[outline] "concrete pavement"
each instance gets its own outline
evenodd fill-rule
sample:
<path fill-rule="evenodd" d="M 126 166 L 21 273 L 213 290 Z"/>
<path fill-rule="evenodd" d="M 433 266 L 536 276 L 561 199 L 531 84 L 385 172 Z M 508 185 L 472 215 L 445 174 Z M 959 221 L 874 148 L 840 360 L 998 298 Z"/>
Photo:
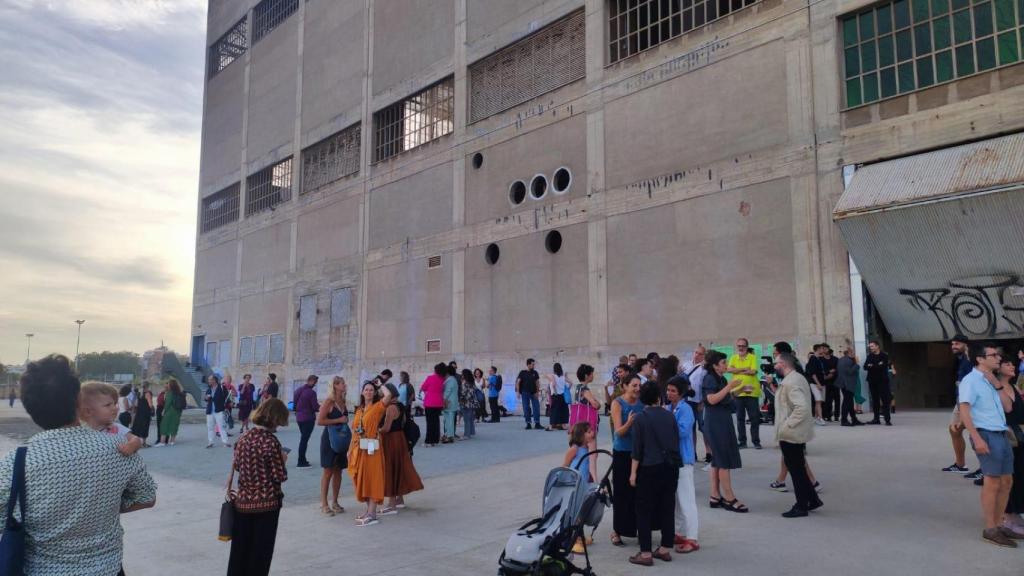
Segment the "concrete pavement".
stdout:
<path fill-rule="evenodd" d="M 1020 575 L 1024 551 L 997 548 L 982 542 L 977 488 L 960 476 L 938 471 L 951 461 L 945 411 L 897 413 L 894 427 L 820 428 L 809 452 L 812 467 L 824 487 L 825 508 L 808 518 L 787 520 L 778 515 L 792 504 L 792 496 L 771 491 L 767 486 L 777 472 L 780 455 L 772 442 L 773 428 L 762 428 L 765 451 L 744 450 L 744 468 L 733 475 L 736 492 L 753 511 L 746 516 L 707 508 L 707 474 L 696 474 L 702 550 L 647 570 L 653 574 L 679 573 L 858 576 L 865 573 L 912 575 L 955 574 Z M 290 469 L 272 573 L 284 575 L 312 574 L 401 575 L 494 574 L 503 544 L 516 527 L 539 513 L 542 485 L 546 471 L 558 464 L 566 445 L 563 434 L 523 430 L 522 419 L 510 418 L 497 425 L 479 424 L 477 439 L 437 448 L 418 447 L 415 459 L 427 489 L 408 497 L 409 508 L 373 527 L 356 528 L 351 517 L 358 511 L 347 476 L 342 491 L 347 514 L 328 519 L 317 511 L 319 470 Z M 229 545 L 216 541 L 217 519 L 231 452 L 218 446 L 207 451 L 204 426 L 186 423 L 176 447 L 145 450 L 144 458 L 160 485 L 155 509 L 125 515 L 125 568 L 128 575 L 202 574 L 224 574 Z M 616 548 L 609 545 L 610 510 L 598 531 L 592 557 L 597 575 L 635 574 L 641 569 L 625 562 L 636 547 Z M 16 445 L 9 435 L 24 436 L 32 427 L 4 405 L 0 410 L 0 450 Z M 295 449 L 298 435 L 294 425 L 280 433 L 283 443 Z M 317 428 L 310 446 L 310 460 L 316 463 L 320 432 Z M 608 420 L 602 420 L 601 445 L 609 444 Z"/>

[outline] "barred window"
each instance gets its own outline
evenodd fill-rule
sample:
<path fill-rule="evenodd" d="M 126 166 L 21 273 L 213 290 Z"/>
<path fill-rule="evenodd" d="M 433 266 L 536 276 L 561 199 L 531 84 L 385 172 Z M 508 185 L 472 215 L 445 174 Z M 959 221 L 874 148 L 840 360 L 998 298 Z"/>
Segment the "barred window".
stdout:
<path fill-rule="evenodd" d="M 270 341 L 269 362 L 273 364 L 279 364 L 284 363 L 285 359 L 284 336 L 281 334 L 271 334 L 269 337 Z"/>
<path fill-rule="evenodd" d="M 609 64 L 632 56 L 753 4 L 759 0 L 610 0 L 609 13 Z"/>
<path fill-rule="evenodd" d="M 297 11 L 299 4 L 299 0 L 264 0 L 256 5 L 253 11 L 253 43 L 257 42 L 273 30 L 290 16 Z"/>
<path fill-rule="evenodd" d="M 247 177 L 246 217 L 250 216 L 261 211 L 272 208 L 282 202 L 290 199 L 292 182 L 292 158 L 289 158 L 261 170 Z"/>
<path fill-rule="evenodd" d="M 202 200 L 200 233 L 205 233 L 237 221 L 239 217 L 240 191 L 240 184 L 236 183 Z"/>
<path fill-rule="evenodd" d="M 241 337 L 239 343 L 239 365 L 247 365 L 252 364 L 254 359 L 253 338 L 251 337 Z"/>
<path fill-rule="evenodd" d="M 267 364 L 269 355 L 269 339 L 267 335 L 258 335 L 254 337 L 254 364 Z"/>
<path fill-rule="evenodd" d="M 421 91 L 374 114 L 375 134 L 374 162 L 378 162 L 417 147 L 452 132 L 454 125 L 454 90 L 453 77 L 449 77 Z"/>
<path fill-rule="evenodd" d="M 358 173 L 360 168 L 360 152 L 361 132 L 360 125 L 356 124 L 337 133 L 303 150 L 302 155 L 303 170 L 301 194 L 312 192 L 324 187 L 344 177 Z"/>
<path fill-rule="evenodd" d="M 850 108 L 1021 61 L 1024 26 L 1024 2 L 1009 0 L 899 0 L 841 17 L 840 22 L 844 53 L 845 106 Z"/>
<path fill-rule="evenodd" d="M 580 10 L 542 29 L 528 37 L 469 66 L 470 98 L 470 122 L 475 122 L 534 98 L 584 77 L 586 72 L 585 63 L 585 13 Z"/>
<path fill-rule="evenodd" d="M 213 77 L 222 70 L 245 54 L 248 47 L 247 40 L 247 18 L 243 17 L 209 48 L 209 61 L 208 70 L 209 78 Z"/>

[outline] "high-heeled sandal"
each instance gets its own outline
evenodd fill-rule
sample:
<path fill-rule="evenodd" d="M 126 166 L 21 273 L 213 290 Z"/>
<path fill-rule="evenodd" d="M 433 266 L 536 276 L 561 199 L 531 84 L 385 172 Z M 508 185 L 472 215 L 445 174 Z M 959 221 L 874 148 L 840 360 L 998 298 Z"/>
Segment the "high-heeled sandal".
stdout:
<path fill-rule="evenodd" d="M 740 513 L 748 513 L 749 509 L 742 503 L 738 503 L 738 499 L 734 498 L 733 500 L 729 501 L 722 499 L 721 502 L 721 506 L 725 509 L 729 511 Z"/>
<path fill-rule="evenodd" d="M 721 497 L 716 498 L 711 496 L 709 503 L 709 507 L 713 509 L 724 507 L 723 506 L 724 499 Z"/>

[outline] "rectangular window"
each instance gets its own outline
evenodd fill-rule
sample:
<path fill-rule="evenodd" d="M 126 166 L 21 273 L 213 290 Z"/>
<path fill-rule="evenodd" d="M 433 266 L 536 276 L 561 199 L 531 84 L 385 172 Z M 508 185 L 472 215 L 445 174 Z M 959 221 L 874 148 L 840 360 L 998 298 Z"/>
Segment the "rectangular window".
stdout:
<path fill-rule="evenodd" d="M 257 42 L 283 22 L 299 8 L 299 0 L 264 0 L 256 5 L 253 11 L 253 43 Z"/>
<path fill-rule="evenodd" d="M 1024 31 L 1024 2 L 1011 0 L 897 0 L 841 17 L 839 27 L 843 48 L 844 106 L 851 108 L 892 96 L 921 89 L 1020 61 L 1022 35 Z"/>
<path fill-rule="evenodd" d="M 757 0 L 609 0 L 608 61 L 612 63 L 628 58 L 646 50 L 754 4 Z"/>
<path fill-rule="evenodd" d="M 441 339 L 432 339 L 426 341 L 426 353 L 441 353 Z"/>
<path fill-rule="evenodd" d="M 247 365 L 252 364 L 254 359 L 253 338 L 251 337 L 241 337 L 239 341 L 239 365 Z"/>
<path fill-rule="evenodd" d="M 216 341 L 211 341 L 206 343 L 206 357 L 207 365 L 211 367 L 219 366 L 218 361 L 218 345 Z"/>
<path fill-rule="evenodd" d="M 232 340 L 223 340 L 219 342 L 219 348 L 218 357 L 221 366 L 226 367 L 230 365 L 230 360 L 233 356 L 231 350 Z"/>
<path fill-rule="evenodd" d="M 211 78 L 236 60 L 242 57 L 248 48 L 247 39 L 247 18 L 245 16 L 239 21 L 209 48 L 208 78 Z"/>
<path fill-rule="evenodd" d="M 470 103 L 469 122 L 475 122 L 537 97 L 585 76 L 585 13 L 580 10 L 540 30 L 524 39 L 469 66 Z"/>
<path fill-rule="evenodd" d="M 331 310 L 331 327 L 334 328 L 350 325 L 351 309 L 351 288 L 340 288 L 332 291 Z"/>
<path fill-rule="evenodd" d="M 269 339 L 267 335 L 258 335 L 254 337 L 254 364 L 262 364 L 264 365 L 268 363 L 269 353 Z"/>
<path fill-rule="evenodd" d="M 316 295 L 300 296 L 300 305 L 299 318 L 300 330 L 304 332 L 314 331 L 316 328 L 316 320 L 317 312 Z"/>
<path fill-rule="evenodd" d="M 375 145 L 374 150 L 374 162 L 378 162 L 412 149 L 452 132 L 454 125 L 454 86 L 452 76 L 441 81 L 425 89 L 374 114 Z"/>
<path fill-rule="evenodd" d="M 292 178 L 292 157 L 261 170 L 247 177 L 246 217 L 254 214 L 273 207 L 291 198 Z"/>
<path fill-rule="evenodd" d="M 202 200 L 200 233 L 205 233 L 238 221 L 240 204 L 240 183 L 236 183 Z"/>
<path fill-rule="evenodd" d="M 302 151 L 302 171 L 301 194 L 312 192 L 322 188 L 344 177 L 359 173 L 360 166 L 360 148 L 361 134 L 360 125 L 356 124 L 337 133 L 309 147 Z"/>
<path fill-rule="evenodd" d="M 284 363 L 285 359 L 284 336 L 281 334 L 271 334 L 269 337 L 269 362 L 272 364 L 280 364 Z"/>

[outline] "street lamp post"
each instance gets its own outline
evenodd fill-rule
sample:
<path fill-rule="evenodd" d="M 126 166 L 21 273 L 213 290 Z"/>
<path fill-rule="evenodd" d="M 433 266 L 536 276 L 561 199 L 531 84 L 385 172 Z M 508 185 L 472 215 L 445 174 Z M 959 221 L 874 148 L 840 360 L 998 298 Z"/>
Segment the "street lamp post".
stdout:
<path fill-rule="evenodd" d="M 80 340 L 82 324 L 86 323 L 84 319 L 76 320 L 74 321 L 78 326 L 78 331 L 76 343 L 75 368 L 77 372 L 79 368 L 79 356 Z"/>
<path fill-rule="evenodd" d="M 31 339 L 34 335 L 33 333 L 26 333 L 25 335 L 27 339 L 28 345 L 27 343 L 26 364 L 26 368 L 30 361 Z"/>

